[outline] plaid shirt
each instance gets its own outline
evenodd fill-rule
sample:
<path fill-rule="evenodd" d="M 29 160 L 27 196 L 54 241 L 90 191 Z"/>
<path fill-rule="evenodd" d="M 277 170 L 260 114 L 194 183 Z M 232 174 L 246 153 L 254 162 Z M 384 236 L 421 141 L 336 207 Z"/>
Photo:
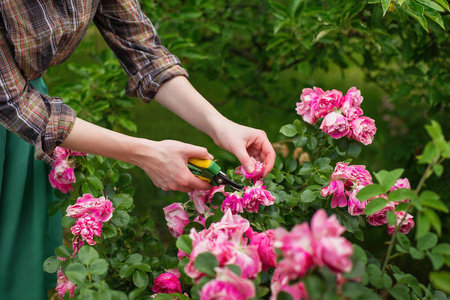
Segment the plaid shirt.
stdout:
<path fill-rule="evenodd" d="M 17 134 L 36 148 L 35 157 L 52 164 L 52 155 L 54 148 L 60 144 L 69 133 L 74 123 L 76 114 L 71 108 L 64 104 L 60 98 L 47 96 L 38 92 L 28 81 L 41 77 L 49 67 L 60 64 L 72 54 L 80 42 L 92 19 L 130 77 L 125 90 L 129 96 L 140 97 L 145 103 L 152 99 L 163 82 L 180 75 L 187 76 L 177 57 L 171 54 L 161 44 L 158 36 L 151 22 L 141 11 L 138 0 L 0 0 L 1 19 L 0 24 L 0 123 L 11 131 Z"/>

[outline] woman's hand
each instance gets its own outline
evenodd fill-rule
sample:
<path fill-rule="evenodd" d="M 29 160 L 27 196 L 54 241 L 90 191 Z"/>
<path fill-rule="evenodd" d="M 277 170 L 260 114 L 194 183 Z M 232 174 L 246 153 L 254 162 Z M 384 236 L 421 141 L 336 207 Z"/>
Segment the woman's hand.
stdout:
<path fill-rule="evenodd" d="M 255 167 L 250 157 L 251 156 L 265 165 L 263 177 L 265 176 L 272 170 L 276 155 L 274 150 L 264 131 L 240 125 L 231 121 L 225 119 L 217 127 L 213 138 L 216 144 L 226 150 L 234 154 L 245 168 L 248 173 L 252 173 Z"/>
<path fill-rule="evenodd" d="M 212 188 L 210 184 L 200 179 L 191 173 L 187 166 L 189 158 L 213 159 L 213 155 L 209 154 L 206 148 L 196 146 L 176 141 L 166 140 L 158 142 L 142 139 L 142 145 L 136 149 L 133 154 L 133 160 L 135 164 L 145 171 L 155 185 L 166 191 L 171 190 L 186 192 L 196 190 L 204 190 Z"/>

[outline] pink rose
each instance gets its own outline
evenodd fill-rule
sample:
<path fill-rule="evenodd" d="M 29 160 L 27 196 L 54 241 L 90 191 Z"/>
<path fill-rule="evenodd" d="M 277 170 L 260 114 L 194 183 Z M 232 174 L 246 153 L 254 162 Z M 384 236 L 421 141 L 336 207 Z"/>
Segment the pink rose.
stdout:
<path fill-rule="evenodd" d="M 351 193 L 349 196 L 348 205 L 348 210 L 350 214 L 354 216 L 363 214 L 366 206 L 369 201 L 367 200 L 362 202 L 357 199 L 356 194 L 365 186 L 357 186 Z"/>
<path fill-rule="evenodd" d="M 184 228 L 189 221 L 187 214 L 182 207 L 181 203 L 174 203 L 170 205 L 163 208 L 168 227 L 171 234 L 176 238 L 184 234 Z"/>
<path fill-rule="evenodd" d="M 346 102 L 350 104 L 350 106 L 354 106 L 359 107 L 363 101 L 363 97 L 361 95 L 361 91 L 357 89 L 355 88 L 357 87 L 351 87 L 343 98 L 343 102 Z"/>
<path fill-rule="evenodd" d="M 244 194 L 241 200 L 243 208 L 250 212 L 257 212 L 258 208 L 260 204 L 266 206 L 273 205 L 275 198 L 270 192 L 266 190 L 266 186 L 263 186 L 263 181 L 256 181 L 255 185 L 250 187 L 248 186 L 244 188 Z"/>
<path fill-rule="evenodd" d="M 386 224 L 387 224 L 387 220 L 386 215 L 387 211 L 394 211 L 395 207 L 395 205 L 393 202 L 389 202 L 383 209 L 373 214 L 369 215 L 366 216 L 366 220 L 373 226 L 380 226 Z M 382 197 L 387 199 L 387 197 L 383 195 L 382 196 Z"/>
<path fill-rule="evenodd" d="M 320 118 L 325 116 L 335 108 L 338 107 L 341 100 L 342 95 L 341 91 L 333 90 L 331 91 L 326 91 L 322 96 L 311 102 L 311 113 L 314 123 Z"/>
<path fill-rule="evenodd" d="M 67 149 L 60 147 L 56 147 L 53 153 L 53 157 L 55 161 L 61 161 L 66 159 L 68 155 L 68 153 Z"/>
<path fill-rule="evenodd" d="M 320 209 L 316 211 L 311 220 L 311 230 L 315 238 L 317 239 L 324 236 L 328 236 L 332 237 L 339 236 L 345 232 L 345 227 L 342 226 L 334 214 L 329 217 L 324 209 Z"/>
<path fill-rule="evenodd" d="M 62 272 L 60 267 L 57 273 L 57 284 L 55 290 L 57 291 L 58 295 L 63 300 L 66 293 L 67 292 L 71 293 L 70 294 L 70 298 L 74 298 L 74 291 L 76 287 Z"/>
<path fill-rule="evenodd" d="M 406 189 L 411 189 L 410 183 L 408 179 L 409 178 L 399 178 L 395 183 L 393 187 L 390 189 L 390 193 L 391 192 L 395 190 L 403 188 Z"/>
<path fill-rule="evenodd" d="M 253 245 L 257 247 L 257 251 L 262 264 L 262 270 L 267 272 L 269 268 L 273 268 L 277 266 L 277 256 L 274 250 L 274 243 L 273 230 L 268 230 L 265 232 L 257 233 L 252 235 L 249 245 Z"/>
<path fill-rule="evenodd" d="M 76 180 L 73 168 L 70 167 L 67 160 L 63 160 L 59 161 L 55 161 L 52 166 L 52 169 L 49 175 L 49 180 L 53 188 L 57 189 L 64 193 L 68 193 L 69 189 L 71 191 L 73 190 L 72 185 Z"/>
<path fill-rule="evenodd" d="M 263 163 L 256 160 L 255 158 L 251 157 L 253 163 L 255 168 L 253 172 L 252 173 L 248 173 L 245 169 L 244 166 L 240 166 L 235 169 L 235 173 L 239 175 L 243 175 L 248 179 L 257 180 L 261 178 L 264 172 L 264 165 Z"/>
<path fill-rule="evenodd" d="M 314 252 L 314 258 L 317 264 L 317 265 L 321 266 L 325 265 L 331 270 L 335 272 L 349 272 L 352 268 L 352 262 L 350 257 L 353 253 L 353 248 L 351 243 L 342 237 L 329 237 L 325 236 L 320 238 L 316 242 Z"/>
<path fill-rule="evenodd" d="M 349 133 L 350 127 L 348 122 L 346 118 L 342 115 L 336 112 L 332 111 L 325 116 L 320 127 L 321 130 L 331 136 L 332 138 L 337 139 L 347 135 Z"/>
<path fill-rule="evenodd" d="M 76 204 L 68 206 L 66 210 L 67 216 L 73 218 L 79 218 L 87 214 L 93 214 L 97 215 L 102 222 L 106 222 L 110 220 L 112 216 L 114 209 L 111 201 L 104 197 L 95 198 L 90 194 L 84 194 L 83 197 L 79 197 Z"/>
<path fill-rule="evenodd" d="M 71 231 L 73 235 L 77 235 L 82 236 L 83 240 L 87 241 L 89 245 L 95 245 L 96 241 L 93 240 L 94 236 L 100 237 L 102 232 L 102 227 L 103 225 L 96 215 L 86 215 L 81 217 L 76 221 L 75 225 L 71 227 Z"/>
<path fill-rule="evenodd" d="M 81 152 L 73 150 L 67 149 L 66 150 L 69 156 L 84 156 L 89 154 L 87 153 Z"/>
<path fill-rule="evenodd" d="M 302 93 L 300 97 L 301 102 L 297 102 L 296 112 L 302 117 L 304 121 L 310 124 L 314 124 L 318 121 L 314 117 L 311 112 L 311 107 L 313 102 L 320 98 L 325 93 L 322 89 L 314 87 L 313 89 L 307 88 L 302 90 Z"/>
<path fill-rule="evenodd" d="M 241 269 L 241 277 L 244 278 L 255 279 L 260 272 L 261 272 L 262 264 L 259 257 L 257 247 L 249 245 L 243 248 L 239 249 L 236 253 L 234 264 L 238 265 Z"/>
<path fill-rule="evenodd" d="M 397 226 L 401 226 L 400 227 L 398 231 L 403 234 L 407 234 L 414 225 L 413 216 L 409 214 L 406 214 L 406 218 L 405 216 L 405 212 L 401 211 L 396 211 L 395 213 L 397 216 Z M 395 225 L 391 225 L 393 226 L 388 226 L 388 233 L 391 234 L 393 233 L 395 229 Z M 405 219 L 401 224 L 401 222 L 404 217 L 405 217 Z"/>
<path fill-rule="evenodd" d="M 348 133 L 348 137 L 350 137 L 357 141 L 361 142 L 365 145 L 368 145 L 372 143 L 374 136 L 376 132 L 375 122 L 372 118 L 362 116 L 350 122 L 350 129 L 351 129 Z"/>
<path fill-rule="evenodd" d="M 342 106 L 342 111 L 343 115 L 347 118 L 349 122 L 354 120 L 363 115 L 363 110 L 358 106 L 351 106 L 350 102 L 346 101 L 345 101 Z"/>
<path fill-rule="evenodd" d="M 347 204 L 347 199 L 344 192 L 344 185 L 343 181 L 339 180 L 334 180 L 329 183 L 329 186 L 322 188 L 321 193 L 322 196 L 325 197 L 329 196 L 331 194 L 333 195 L 331 205 L 332 208 L 339 207 L 345 207 Z"/>
<path fill-rule="evenodd" d="M 302 223 L 294 226 L 290 233 L 285 229 L 281 227 L 275 229 L 273 233 L 274 237 L 274 246 L 281 249 L 284 256 L 289 256 L 301 251 L 304 251 L 312 255 L 313 250 L 312 246 L 314 242 L 312 233 L 307 223 Z"/>
<path fill-rule="evenodd" d="M 242 199 L 242 193 L 240 192 L 235 192 L 233 193 L 227 193 L 226 197 L 222 204 L 222 209 L 221 207 L 222 212 L 226 212 L 226 211 L 230 210 L 232 214 L 236 214 L 241 213 L 243 212 Z"/>
<path fill-rule="evenodd" d="M 236 244 L 241 244 L 245 242 L 243 236 L 246 231 L 251 227 L 249 221 L 241 216 L 232 214 L 231 211 L 227 211 L 219 222 L 211 224 L 210 229 L 213 231 L 219 231 L 225 235 L 228 239 L 232 241 Z"/>
<path fill-rule="evenodd" d="M 271 283 L 271 295 L 270 300 L 276 300 L 279 293 L 283 291 L 289 294 L 292 298 L 294 300 L 308 299 L 308 295 L 304 284 L 300 281 L 290 285 L 290 281 L 296 278 L 294 278 L 283 272 L 282 272 L 277 268 L 274 273 Z"/>
<path fill-rule="evenodd" d="M 179 277 L 174 274 L 169 272 L 170 273 L 163 273 L 156 278 L 154 280 L 154 284 L 152 288 L 152 291 L 156 293 L 172 294 L 173 293 L 181 293 L 182 291 L 180 282 L 178 278 Z"/>
<path fill-rule="evenodd" d="M 212 200 L 215 194 L 221 192 L 219 193 L 224 193 L 225 186 L 223 185 L 219 185 L 221 186 L 216 186 L 211 189 L 207 191 L 201 190 L 197 190 L 188 193 L 191 200 L 193 200 L 196 209 L 199 214 L 204 214 L 209 211 L 209 207 L 205 205 L 211 203 Z"/>
<path fill-rule="evenodd" d="M 256 294 L 256 290 L 254 285 L 251 280 L 242 278 L 226 268 L 222 269 L 220 268 L 216 268 L 216 279 L 211 280 L 203 286 L 200 292 L 200 299 L 205 300 L 223 299 L 236 300 L 243 300 L 253 298 Z"/>

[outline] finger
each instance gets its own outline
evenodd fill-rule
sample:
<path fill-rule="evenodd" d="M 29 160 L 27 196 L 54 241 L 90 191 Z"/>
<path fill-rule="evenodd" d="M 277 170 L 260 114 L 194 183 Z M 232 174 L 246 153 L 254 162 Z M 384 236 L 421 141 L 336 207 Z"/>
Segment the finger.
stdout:
<path fill-rule="evenodd" d="M 270 142 L 269 142 L 262 144 L 263 149 L 262 150 L 262 156 L 264 157 L 264 161 L 265 167 L 263 176 L 265 177 L 272 169 L 273 168 L 276 156 L 276 154 Z"/>
<path fill-rule="evenodd" d="M 238 159 L 247 172 L 251 174 L 255 170 L 255 166 L 247 151 L 244 147 L 239 148 L 241 149 L 235 151 L 235 155 Z"/>
<path fill-rule="evenodd" d="M 191 174 L 193 176 L 190 176 L 189 181 L 189 188 L 191 188 L 194 190 L 208 190 L 214 187 L 208 182 L 196 176 Z"/>
<path fill-rule="evenodd" d="M 213 160 L 214 158 L 214 156 L 213 155 L 209 153 L 207 149 L 203 147 L 193 146 L 195 145 L 188 145 L 190 146 L 186 148 L 186 153 L 189 159 L 190 158 L 196 158 Z"/>

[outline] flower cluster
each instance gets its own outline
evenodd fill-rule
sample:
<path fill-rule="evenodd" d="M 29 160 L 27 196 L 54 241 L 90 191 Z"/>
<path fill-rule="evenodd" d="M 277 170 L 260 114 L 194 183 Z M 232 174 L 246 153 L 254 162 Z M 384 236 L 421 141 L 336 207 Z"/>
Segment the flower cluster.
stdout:
<path fill-rule="evenodd" d="M 74 291 L 76 287 L 62 272 L 60 267 L 57 273 L 57 284 L 55 289 L 60 299 L 64 299 L 66 292 L 70 292 L 70 298 L 74 298 Z"/>
<path fill-rule="evenodd" d="M 70 159 L 70 156 L 81 156 L 87 154 L 67 149 L 60 147 L 56 147 L 53 154 L 54 162 L 52 165 L 52 169 L 49 175 L 49 180 L 52 187 L 57 189 L 64 193 L 68 193 L 69 190 L 73 191 L 72 185 L 76 180 L 74 173 L 74 161 Z"/>
<path fill-rule="evenodd" d="M 258 253 L 258 246 L 249 244 L 248 238 L 244 237 L 245 232 L 250 229 L 250 225 L 249 221 L 238 215 L 233 215 L 229 209 L 224 215 L 220 221 L 216 223 L 212 223 L 210 227 L 199 232 L 192 228 L 189 236 L 192 241 L 193 250 L 189 256 L 189 261 L 185 267 L 185 273 L 190 277 L 197 281 L 205 274 L 195 268 L 194 262 L 198 255 L 205 252 L 209 252 L 216 256 L 219 263 L 219 267 L 223 267 L 232 264 L 238 265 L 241 269 L 241 278 L 254 279 L 262 269 L 262 265 L 260 257 Z"/>
<path fill-rule="evenodd" d="M 277 228 L 274 232 L 274 246 L 281 250 L 282 257 L 273 275 L 271 285 L 272 299 L 277 299 L 277 295 L 282 291 L 289 293 L 293 299 L 307 299 L 308 297 L 305 287 L 300 280 L 311 268 L 326 266 L 333 272 L 338 273 L 349 272 L 352 268 L 352 262 L 350 257 L 353 253 L 353 249 L 352 244 L 341 235 L 345 230 L 334 215 L 327 217 L 325 210 L 321 209 L 316 212 L 311 221 L 311 226 L 305 223 L 295 225 L 290 232 L 283 228 Z"/>
<path fill-rule="evenodd" d="M 321 196 L 326 197 L 332 195 L 331 208 L 348 206 L 348 212 L 352 215 L 362 215 L 366 206 L 372 199 L 360 202 L 356 197 L 357 193 L 364 187 L 373 183 L 370 173 L 366 170 L 364 165 L 350 165 L 339 161 L 330 177 L 329 185 L 321 189 Z M 387 220 L 386 215 L 387 211 L 393 211 L 397 216 L 397 223 L 400 227 L 399 231 L 406 234 L 414 225 L 413 217 L 409 214 L 406 215 L 404 222 L 399 224 L 405 215 L 402 211 L 395 211 L 396 206 L 401 202 L 388 202 L 385 208 L 378 212 L 371 215 L 366 216 L 367 221 L 374 226 L 379 226 L 387 224 Z M 391 192 L 397 189 L 402 188 L 410 189 L 408 178 L 399 179 L 390 190 Z M 390 235 L 394 230 L 396 226 L 388 226 L 388 231 Z M 387 199 L 387 195 L 380 195 L 376 197 L 381 197 Z M 408 201 L 406 198 L 403 202 Z"/>
<path fill-rule="evenodd" d="M 360 106 L 363 100 L 360 91 L 354 87 L 350 88 L 344 96 L 341 91 L 333 90 L 324 92 L 322 89 L 315 87 L 313 89 L 309 88 L 303 89 L 300 98 L 301 102 L 297 102 L 296 110 L 298 114 L 302 116 L 304 121 L 310 124 L 316 124 L 319 119 L 323 118 L 320 129 L 332 137 L 336 139 L 346 136 L 367 145 L 372 143 L 374 135 L 376 132 L 375 121 L 368 117 L 363 116 L 363 111 Z"/>
<path fill-rule="evenodd" d="M 90 245 L 95 245 L 96 243 L 94 236 L 100 237 L 102 231 L 103 223 L 101 222 L 106 222 L 111 219 L 114 209 L 111 202 L 106 197 L 95 198 L 90 194 L 84 194 L 83 196 L 78 198 L 76 204 L 68 206 L 66 210 L 67 216 L 73 218 L 77 219 L 74 226 L 72 226 L 71 231 L 74 236 L 73 245 L 74 254 L 83 245 L 85 240 Z"/>

